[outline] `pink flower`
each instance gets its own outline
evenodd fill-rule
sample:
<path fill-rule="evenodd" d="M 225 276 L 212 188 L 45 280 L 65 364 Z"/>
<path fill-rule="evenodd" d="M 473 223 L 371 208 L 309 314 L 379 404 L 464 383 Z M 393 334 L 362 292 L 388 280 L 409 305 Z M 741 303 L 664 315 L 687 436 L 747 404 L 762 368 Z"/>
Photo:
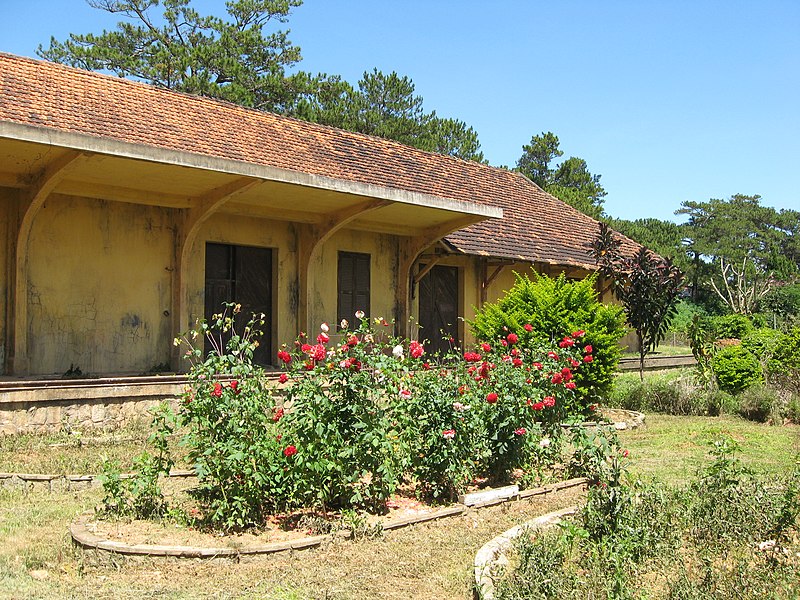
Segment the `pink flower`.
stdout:
<path fill-rule="evenodd" d="M 486 401 L 491 404 L 492 404 L 496 403 L 498 399 L 498 395 L 494 392 L 490 392 L 486 397 Z"/>
<path fill-rule="evenodd" d="M 533 326 L 529 323 L 528 323 L 524 325 L 524 327 L 525 331 L 530 332 L 534 331 L 533 330 Z"/>
<path fill-rule="evenodd" d="M 409 345 L 409 354 L 414 358 L 419 358 L 425 353 L 423 345 L 416 340 L 412 340 Z"/>
<path fill-rule="evenodd" d="M 488 352 L 487 353 L 491 351 L 491 345 L 488 343 L 484 342 L 482 343 L 481 344 L 481 348 L 484 352 Z"/>
<path fill-rule="evenodd" d="M 291 356 L 288 351 L 282 350 L 277 353 L 277 357 L 284 363 L 287 364 L 291 362 Z"/>
<path fill-rule="evenodd" d="M 517 334 L 513 333 L 509 333 L 506 339 L 507 339 L 508 343 L 511 344 L 515 344 L 518 342 L 518 338 Z"/>
<path fill-rule="evenodd" d="M 442 436 L 446 439 L 450 440 L 454 438 L 455 436 L 455 430 L 453 429 L 447 429 L 449 430 L 445 430 L 442 432 Z"/>
<path fill-rule="evenodd" d="M 401 399 L 407 400 L 411 398 L 412 394 L 409 390 L 405 389 L 401 389 L 398 394 Z"/>
<path fill-rule="evenodd" d="M 222 393 L 222 384 L 220 383 L 216 383 L 215 382 L 213 391 L 211 392 L 211 396 L 214 397 L 221 397 Z"/>
<path fill-rule="evenodd" d="M 288 380 L 288 375 L 285 373 L 281 373 L 279 380 L 280 383 L 286 383 Z"/>
<path fill-rule="evenodd" d="M 326 355 L 326 351 L 324 346 L 320 343 L 310 348 L 310 354 L 312 359 L 318 362 L 324 361 Z"/>
<path fill-rule="evenodd" d="M 522 436 L 526 434 L 527 432 L 527 430 L 523 427 L 521 427 L 514 430 L 514 434 L 518 436 Z"/>
<path fill-rule="evenodd" d="M 556 402 L 554 397 L 552 396 L 545 396 L 542 401 L 543 405 L 546 407 L 550 408 L 554 406 Z"/>
<path fill-rule="evenodd" d="M 284 456 L 289 457 L 294 456 L 297 452 L 297 448 L 293 445 L 288 445 L 283 451 Z"/>

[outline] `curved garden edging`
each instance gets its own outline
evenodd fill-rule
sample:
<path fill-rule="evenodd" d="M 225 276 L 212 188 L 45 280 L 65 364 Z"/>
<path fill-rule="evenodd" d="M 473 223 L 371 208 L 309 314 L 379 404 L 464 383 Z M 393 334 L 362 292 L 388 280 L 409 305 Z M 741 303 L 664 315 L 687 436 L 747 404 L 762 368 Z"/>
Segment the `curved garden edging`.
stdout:
<path fill-rule="evenodd" d="M 574 514 L 579 510 L 576 505 L 549 513 L 510 529 L 489 541 L 476 554 L 474 564 L 475 585 L 479 597 L 483 600 L 493 600 L 495 587 L 493 572 L 499 566 L 503 566 L 508 564 L 506 553 L 514 540 L 525 532 L 535 532 L 551 527 L 561 522 L 564 517 Z"/>
<path fill-rule="evenodd" d="M 100 550 L 125 555 L 190 558 L 234 558 L 245 555 L 261 555 L 316 547 L 337 537 L 348 538 L 353 534 L 349 530 L 286 541 L 237 547 L 172 546 L 168 545 L 138 544 L 133 545 L 107 539 L 94 534 L 88 527 L 90 515 L 84 514 L 70 525 L 70 534 L 74 542 L 83 548 Z M 384 532 L 408 526 L 464 514 L 471 509 L 476 509 L 512 501 L 527 499 L 585 485 L 587 478 L 576 478 L 569 480 L 519 492 L 512 496 L 503 494 L 494 498 L 487 498 L 469 505 L 462 503 L 428 513 L 388 521 L 382 525 Z"/>

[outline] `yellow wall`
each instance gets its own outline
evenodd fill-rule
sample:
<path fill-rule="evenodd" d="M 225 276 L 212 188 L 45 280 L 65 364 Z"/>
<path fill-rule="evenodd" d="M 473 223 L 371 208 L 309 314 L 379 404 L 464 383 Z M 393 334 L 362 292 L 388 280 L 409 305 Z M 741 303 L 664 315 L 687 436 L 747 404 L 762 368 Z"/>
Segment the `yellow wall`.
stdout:
<path fill-rule="evenodd" d="M 62 374 L 73 365 L 86 373 L 143 372 L 169 360 L 170 340 L 171 281 L 173 264 L 174 233 L 170 209 L 53 195 L 34 219 L 29 244 L 28 328 L 28 353 L 31 374 Z"/>
<path fill-rule="evenodd" d="M 7 329 L 6 320 L 7 308 L 8 280 L 10 276 L 9 251 L 10 238 L 15 228 L 12 217 L 16 211 L 17 191 L 9 188 L 0 188 L 0 237 L 0 265 L 3 265 L 0 269 L 0 372 L 5 372 L 6 342 Z"/>
<path fill-rule="evenodd" d="M 338 254 L 341 251 L 370 254 L 370 314 L 372 318 L 382 317 L 390 322 L 395 316 L 395 292 L 397 284 L 397 261 L 398 245 L 396 236 L 344 229 L 331 236 L 317 255 L 317 259 L 310 267 L 310 285 L 312 296 L 309 311 L 311 324 L 315 327 L 323 322 L 336 323 L 338 298 L 337 289 Z M 354 325 L 354 317 L 348 319 Z"/>

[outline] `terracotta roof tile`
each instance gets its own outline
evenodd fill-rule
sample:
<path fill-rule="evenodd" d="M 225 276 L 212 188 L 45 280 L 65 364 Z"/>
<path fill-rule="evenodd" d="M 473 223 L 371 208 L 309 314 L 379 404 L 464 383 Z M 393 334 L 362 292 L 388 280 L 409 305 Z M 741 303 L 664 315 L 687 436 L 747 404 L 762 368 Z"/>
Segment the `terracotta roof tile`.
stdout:
<path fill-rule="evenodd" d="M 598 223 L 549 195 L 518 173 L 423 151 L 391 141 L 249 109 L 221 101 L 179 93 L 136 82 L 41 61 L 0 53 L 0 121 L 10 122 L 244 162 L 441 197 L 503 207 L 504 218 L 487 220 L 449 235 L 446 239 L 459 252 L 571 266 L 590 266 L 585 244 L 595 235 Z"/>

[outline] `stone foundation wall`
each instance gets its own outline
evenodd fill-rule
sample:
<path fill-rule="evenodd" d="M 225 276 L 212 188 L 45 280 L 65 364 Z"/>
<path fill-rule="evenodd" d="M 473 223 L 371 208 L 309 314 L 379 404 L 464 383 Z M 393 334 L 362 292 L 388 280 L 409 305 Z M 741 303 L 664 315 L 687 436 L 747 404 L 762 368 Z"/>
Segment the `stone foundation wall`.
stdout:
<path fill-rule="evenodd" d="M 140 420 L 149 419 L 149 409 L 163 401 L 176 402 L 185 387 L 185 380 L 175 380 L 163 382 L 146 381 L 133 383 L 123 380 L 77 382 L 59 385 L 31 384 L 13 387 L 5 385 L 0 393 L 0 434 L 38 433 L 56 431 L 66 428 L 82 429 L 112 429 Z"/>

